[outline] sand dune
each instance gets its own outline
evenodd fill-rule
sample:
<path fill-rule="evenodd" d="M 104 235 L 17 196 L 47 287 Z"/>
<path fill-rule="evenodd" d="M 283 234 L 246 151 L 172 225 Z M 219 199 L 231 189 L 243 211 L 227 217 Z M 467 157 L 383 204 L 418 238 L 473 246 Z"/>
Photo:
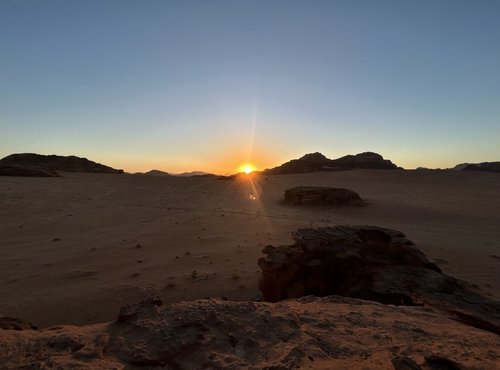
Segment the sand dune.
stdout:
<path fill-rule="evenodd" d="M 259 270 L 256 264 L 264 245 L 290 243 L 290 232 L 300 227 L 347 224 L 370 224 L 401 230 L 447 273 L 475 284 L 485 293 L 500 299 L 500 195 L 500 175 L 493 173 L 439 171 L 355 170 L 351 171 L 258 177 L 252 182 L 241 179 L 222 181 L 213 178 L 151 177 L 145 176 L 65 173 L 59 178 L 0 178 L 0 314 L 25 318 L 42 327 L 55 324 L 85 324 L 112 320 L 121 306 L 136 301 L 150 293 L 159 295 L 167 302 L 224 296 L 236 300 L 258 296 L 257 284 Z M 309 186 L 330 186 L 353 189 L 369 202 L 368 207 L 340 208 L 286 205 L 282 200 L 286 187 Z"/>

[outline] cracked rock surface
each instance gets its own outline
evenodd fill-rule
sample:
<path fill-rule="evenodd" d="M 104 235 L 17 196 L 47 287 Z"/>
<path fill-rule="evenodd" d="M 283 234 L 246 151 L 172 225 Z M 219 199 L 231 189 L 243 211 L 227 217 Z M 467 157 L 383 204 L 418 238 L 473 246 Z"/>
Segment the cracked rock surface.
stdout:
<path fill-rule="evenodd" d="M 281 369 L 304 368 L 330 369 L 337 368 L 398 369 L 494 369 L 500 367 L 500 337 L 490 332 L 471 327 L 459 322 L 445 318 L 440 313 L 425 307 L 394 306 L 344 297 L 332 296 L 323 298 L 307 297 L 296 300 L 288 300 L 273 304 L 265 302 L 235 302 L 219 300 L 202 300 L 165 305 L 158 299 L 149 299 L 124 308 L 115 322 L 80 327 L 72 326 L 61 326 L 39 330 L 0 330 L 0 369 L 220 369 Z"/>

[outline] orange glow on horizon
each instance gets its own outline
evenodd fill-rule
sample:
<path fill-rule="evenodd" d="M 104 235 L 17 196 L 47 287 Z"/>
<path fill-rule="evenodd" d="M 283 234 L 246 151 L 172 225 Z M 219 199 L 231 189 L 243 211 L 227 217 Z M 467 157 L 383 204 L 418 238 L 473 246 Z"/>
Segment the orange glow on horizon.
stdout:
<path fill-rule="evenodd" d="M 243 172 L 247 174 L 249 174 L 256 170 L 254 165 L 247 163 L 242 165 L 239 168 L 239 172 Z"/>

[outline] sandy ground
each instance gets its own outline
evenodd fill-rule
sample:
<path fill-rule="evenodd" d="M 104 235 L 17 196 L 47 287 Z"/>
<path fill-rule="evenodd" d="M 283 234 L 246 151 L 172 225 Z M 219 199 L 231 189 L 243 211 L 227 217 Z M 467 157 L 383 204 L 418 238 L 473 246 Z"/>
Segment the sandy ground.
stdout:
<path fill-rule="evenodd" d="M 357 170 L 340 172 L 269 176 L 261 179 L 226 181 L 209 178 L 150 177 L 138 175 L 66 174 L 60 178 L 26 178 L 0 177 L 0 314 L 28 319 L 40 327 L 56 324 L 84 324 L 114 320 L 120 307 L 152 293 L 159 294 L 166 303 L 208 297 L 225 297 L 236 300 L 257 297 L 258 268 L 256 262 L 264 245 L 291 243 L 290 233 L 297 228 L 341 224 L 369 224 L 401 230 L 447 273 L 475 284 L 485 293 L 500 299 L 500 175 L 495 173 L 459 172 Z M 282 202 L 284 189 L 301 185 L 345 187 L 357 192 L 370 203 L 365 207 L 331 208 L 287 205 Z"/>

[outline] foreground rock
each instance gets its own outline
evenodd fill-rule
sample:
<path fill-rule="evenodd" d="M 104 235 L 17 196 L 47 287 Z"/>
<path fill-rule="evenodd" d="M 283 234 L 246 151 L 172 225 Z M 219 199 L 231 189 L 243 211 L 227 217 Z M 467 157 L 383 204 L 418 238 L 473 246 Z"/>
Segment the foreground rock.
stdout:
<path fill-rule="evenodd" d="M 292 160 L 272 169 L 266 169 L 263 173 L 267 175 L 278 174 L 287 174 L 302 173 L 324 171 L 348 170 L 357 169 L 397 169 L 398 167 L 389 160 L 384 159 L 381 155 L 371 152 L 366 152 L 353 155 L 348 155 L 334 160 L 326 158 L 322 153 L 313 153 L 307 154 L 300 158 Z"/>
<path fill-rule="evenodd" d="M 108 173 L 117 174 L 123 173 L 123 170 L 116 169 L 91 161 L 87 159 L 74 156 L 42 155 L 30 153 L 23 153 L 21 154 L 12 154 L 0 160 L 0 165 L 5 166 L 15 166 L 25 168 L 35 168 L 47 170 L 54 170 L 72 172 Z"/>
<path fill-rule="evenodd" d="M 325 187 L 308 187 L 300 186 L 285 190 L 284 194 L 284 198 L 286 202 L 298 205 L 303 204 L 341 205 L 363 205 L 363 201 L 357 193 L 349 189 Z"/>
<path fill-rule="evenodd" d="M 288 246 L 266 246 L 262 252 L 267 256 L 260 259 L 258 263 L 262 270 L 259 286 L 266 300 L 274 302 L 288 298 L 296 298 L 306 295 L 324 296 L 333 294 L 376 301 L 386 304 L 405 305 L 423 305 L 442 311 L 444 315 L 472 326 L 500 334 L 500 303 L 491 300 L 470 289 L 468 284 L 441 273 L 440 269 L 426 258 L 404 234 L 398 231 L 368 226 L 338 226 L 313 229 L 300 229 L 294 233 L 295 244 Z"/>
<path fill-rule="evenodd" d="M 55 170 L 51 169 L 40 168 L 36 168 L 17 166 L 0 165 L 0 176 L 10 176 L 33 177 L 58 177 L 60 176 Z"/>
<path fill-rule="evenodd" d="M 36 331 L 22 331 L 0 330 L 0 368 L 11 369 L 153 369 L 285 369 L 306 368 L 329 369 L 494 369 L 500 365 L 500 336 L 444 318 L 426 307 L 398 307 L 343 297 L 307 298 L 285 301 L 274 304 L 263 302 L 230 302 L 218 300 L 204 300 L 185 302 L 164 306 L 159 299 L 152 299 L 123 308 L 117 322 L 80 327 L 62 326 Z"/>

